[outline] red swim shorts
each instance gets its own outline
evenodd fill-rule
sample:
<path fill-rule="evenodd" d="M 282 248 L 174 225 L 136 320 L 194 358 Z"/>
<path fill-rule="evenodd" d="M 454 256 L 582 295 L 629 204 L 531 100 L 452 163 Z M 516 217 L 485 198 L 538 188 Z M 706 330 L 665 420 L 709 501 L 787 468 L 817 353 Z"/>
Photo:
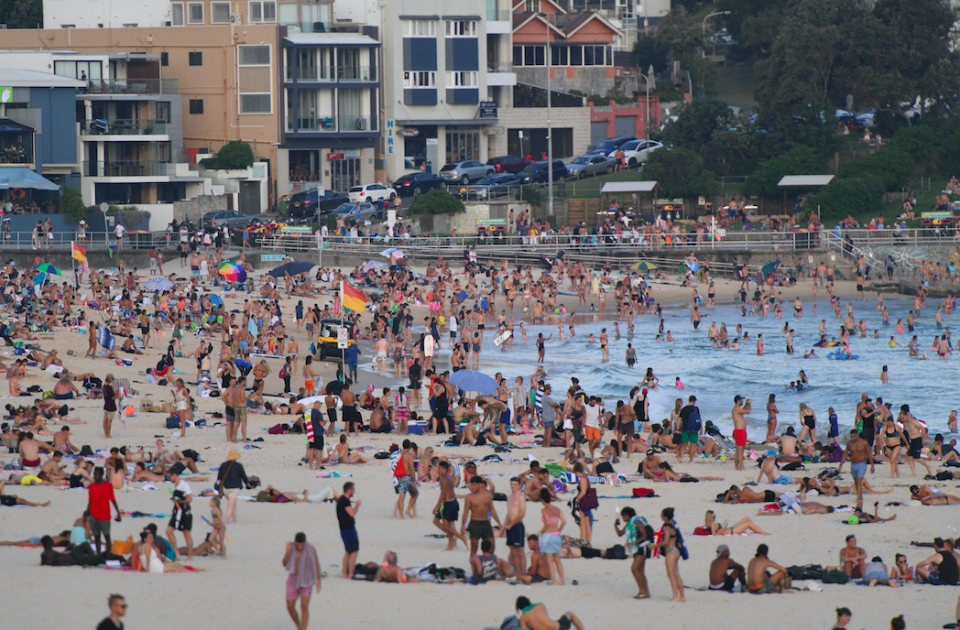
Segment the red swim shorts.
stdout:
<path fill-rule="evenodd" d="M 733 437 L 735 441 L 736 446 L 741 447 L 746 446 L 747 442 L 747 431 L 744 429 L 735 429 L 733 432 Z"/>

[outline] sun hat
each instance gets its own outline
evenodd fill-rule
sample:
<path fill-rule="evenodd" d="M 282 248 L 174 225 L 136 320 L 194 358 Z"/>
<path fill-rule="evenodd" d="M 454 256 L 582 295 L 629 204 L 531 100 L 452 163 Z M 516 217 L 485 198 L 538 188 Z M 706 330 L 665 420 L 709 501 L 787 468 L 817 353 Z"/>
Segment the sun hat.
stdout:
<path fill-rule="evenodd" d="M 238 451 L 236 449 L 232 449 L 228 452 L 227 459 L 229 461 L 235 461 L 239 459 L 240 459 L 240 455 Z"/>

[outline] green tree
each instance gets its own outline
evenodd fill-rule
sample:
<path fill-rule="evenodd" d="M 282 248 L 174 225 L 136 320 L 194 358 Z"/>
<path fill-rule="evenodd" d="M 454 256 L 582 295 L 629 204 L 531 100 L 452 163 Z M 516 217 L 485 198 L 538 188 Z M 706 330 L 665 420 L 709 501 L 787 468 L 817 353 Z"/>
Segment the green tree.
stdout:
<path fill-rule="evenodd" d="M 409 209 L 411 213 L 415 215 L 428 214 L 453 214 L 465 211 L 465 207 L 462 201 L 453 195 L 442 189 L 434 189 L 420 195 L 412 202 Z"/>
<path fill-rule="evenodd" d="M 540 189 L 534 186 L 528 186 L 523 186 L 516 194 L 518 200 L 526 201 L 536 208 L 541 207 L 548 199 L 546 194 Z"/>
<path fill-rule="evenodd" d="M 701 18 L 690 14 L 683 6 L 677 5 L 657 24 L 656 40 L 660 45 L 668 48 L 672 59 L 681 63 L 681 69 L 690 73 L 695 96 L 716 94 L 716 72 L 714 64 L 700 56 L 707 43 Z"/>
<path fill-rule="evenodd" d="M 217 168 L 225 170 L 244 169 L 250 167 L 254 161 L 254 157 L 250 145 L 243 141 L 239 140 L 235 140 L 224 145 L 216 155 Z"/>
<path fill-rule="evenodd" d="M 820 192 L 808 199 L 807 203 L 810 208 L 819 208 L 821 221 L 825 223 L 829 221 L 837 221 L 844 218 L 848 215 L 858 215 L 880 208 L 879 199 L 876 191 L 871 189 L 865 181 L 858 178 L 836 180 L 827 186 Z"/>
<path fill-rule="evenodd" d="M 668 66 L 668 56 L 670 52 L 669 46 L 665 45 L 652 36 L 638 37 L 634 45 L 633 52 L 637 61 L 637 65 L 641 72 L 646 73 L 648 68 L 652 65 L 656 73 L 660 73 L 666 70 Z"/>
<path fill-rule="evenodd" d="M 711 194 L 716 191 L 717 185 L 714 173 L 706 168 L 704 159 L 693 151 L 683 148 L 672 149 L 664 148 L 652 154 L 645 165 L 642 174 L 644 180 L 656 181 L 666 198 L 685 198 Z"/>
<path fill-rule="evenodd" d="M 31 29 L 42 28 L 43 23 L 42 0 L 0 0 L 0 24 L 6 24 L 8 29 Z"/>
<path fill-rule="evenodd" d="M 754 59 L 760 59 L 769 55 L 780 28 L 787 0 L 720 0 L 717 6 L 717 11 L 729 11 L 730 14 L 722 17 L 723 22 L 732 38 L 740 45 L 748 49 Z"/>
<path fill-rule="evenodd" d="M 699 153 L 710 140 L 716 130 L 728 128 L 735 124 L 733 113 L 727 105 L 717 100 L 709 99 L 695 99 L 692 103 L 684 105 L 677 114 L 677 119 L 666 126 L 662 135 L 663 140 L 676 146 L 690 149 Z"/>
<path fill-rule="evenodd" d="M 894 147 L 886 147 L 874 153 L 847 163 L 842 166 L 837 174 L 838 178 L 874 178 L 883 190 L 892 191 L 898 190 L 905 184 L 913 171 L 915 162 L 908 153 Z"/>
<path fill-rule="evenodd" d="M 83 202 L 82 195 L 79 189 L 67 186 L 62 186 L 59 206 L 60 214 L 64 214 L 66 219 L 69 223 L 78 224 L 86 215 L 87 209 Z"/>
<path fill-rule="evenodd" d="M 760 195 L 768 197 L 775 197 L 781 192 L 778 186 L 779 181 L 786 175 L 805 175 L 824 174 L 824 162 L 823 157 L 815 152 L 812 148 L 800 146 L 761 163 L 755 171 L 747 177 L 742 191 L 748 195 Z"/>
<path fill-rule="evenodd" d="M 704 157 L 709 168 L 719 175 L 728 176 L 738 174 L 748 174 L 756 167 L 757 161 L 759 134 L 739 124 L 735 127 L 716 129 L 713 133 L 708 143 L 701 152 Z"/>
<path fill-rule="evenodd" d="M 932 157 L 931 153 L 934 149 L 938 148 L 941 140 L 938 130 L 931 125 L 925 124 L 901 127 L 890 141 L 890 146 L 906 153 L 915 163 L 926 165 L 930 163 Z"/>

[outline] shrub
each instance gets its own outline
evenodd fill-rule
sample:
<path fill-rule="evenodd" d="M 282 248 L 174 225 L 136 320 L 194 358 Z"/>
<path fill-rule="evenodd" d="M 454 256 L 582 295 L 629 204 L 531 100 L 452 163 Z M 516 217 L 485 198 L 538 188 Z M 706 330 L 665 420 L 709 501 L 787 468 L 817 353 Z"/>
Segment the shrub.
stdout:
<path fill-rule="evenodd" d="M 898 148 L 892 147 L 887 147 L 867 156 L 848 163 L 841 167 L 837 175 L 839 179 L 870 177 L 879 179 L 884 190 L 891 191 L 898 190 L 906 183 L 914 168 L 915 162 L 909 154 Z"/>
<path fill-rule="evenodd" d="M 536 187 L 527 185 L 529 186 L 523 186 L 517 193 L 517 200 L 526 201 L 535 207 L 540 207 L 547 201 L 547 195 L 542 190 Z"/>
<path fill-rule="evenodd" d="M 817 194 L 808 200 L 811 210 L 819 207 L 821 220 L 825 223 L 842 219 L 848 215 L 858 215 L 878 208 L 876 193 L 871 191 L 867 183 L 859 178 L 849 178 L 834 181 Z"/>
<path fill-rule="evenodd" d="M 791 175 L 807 175 L 822 174 L 824 170 L 823 159 L 810 147 L 799 146 L 778 156 L 760 163 L 753 173 L 748 176 L 744 184 L 743 191 L 746 195 L 760 195 L 768 197 L 775 197 L 781 192 L 777 185 L 784 176 Z"/>
<path fill-rule="evenodd" d="M 670 149 L 664 148 L 653 153 L 643 169 L 642 176 L 644 180 L 654 180 L 658 182 L 664 196 L 668 198 L 685 198 L 712 194 L 717 188 L 715 174 L 706 168 L 704 160 L 701 156 L 688 149 Z"/>
<path fill-rule="evenodd" d="M 465 211 L 465 207 L 462 201 L 445 190 L 439 189 L 434 189 L 418 196 L 410 206 L 409 211 L 413 214 L 453 214 Z"/>
<path fill-rule="evenodd" d="M 926 164 L 930 161 L 931 151 L 939 145 L 940 139 L 937 130 L 927 125 L 913 125 L 915 126 L 904 127 L 899 130 L 890 142 L 891 146 L 904 152 L 916 163 Z"/>
<path fill-rule="evenodd" d="M 64 186 L 61 190 L 60 204 L 59 206 L 61 214 L 65 215 L 67 221 L 76 224 L 86 216 L 87 209 L 84 205 L 81 192 L 77 189 L 69 186 Z"/>
<path fill-rule="evenodd" d="M 254 157 L 250 145 L 243 141 L 237 140 L 226 143 L 214 157 L 201 160 L 201 164 L 207 168 L 215 170 L 227 170 L 244 169 L 250 167 L 254 161 Z"/>

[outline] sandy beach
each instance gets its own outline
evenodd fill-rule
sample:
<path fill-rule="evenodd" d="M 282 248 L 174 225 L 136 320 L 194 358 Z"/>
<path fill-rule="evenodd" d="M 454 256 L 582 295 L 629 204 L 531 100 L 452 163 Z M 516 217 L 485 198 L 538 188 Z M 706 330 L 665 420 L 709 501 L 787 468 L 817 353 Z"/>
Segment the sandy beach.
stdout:
<path fill-rule="evenodd" d="M 636 602 L 629 560 L 564 559 L 566 586 L 487 584 L 481 586 L 348 582 L 339 578 L 343 553 L 333 504 L 276 504 L 239 502 L 238 523 L 228 525 L 228 558 L 195 558 L 191 564 L 204 572 L 160 575 L 116 570 L 39 567 L 39 548 L 0 547 L 0 589 L 6 627 L 51 628 L 68 624 L 91 629 L 108 613 L 106 598 L 111 593 L 123 593 L 129 605 L 126 628 L 166 627 L 187 628 L 210 624 L 242 628 L 294 628 L 285 608 L 283 553 L 296 532 L 303 531 L 318 550 L 325 577 L 311 604 L 311 628 L 353 627 L 463 630 L 499 627 L 519 595 L 544 604 L 554 619 L 569 609 L 589 628 L 647 625 L 683 628 L 833 627 L 836 606 L 853 610 L 852 627 L 885 630 L 894 616 L 904 613 L 908 628 L 938 628 L 954 619 L 959 589 L 909 583 L 900 588 L 824 585 L 822 591 L 760 596 L 707 592 L 709 566 L 718 544 L 729 545 L 733 559 L 745 566 L 761 542 L 770 546 L 770 558 L 784 566 L 810 564 L 835 565 L 846 535 L 854 532 L 869 557 L 880 555 L 889 568 L 896 553 L 905 553 L 913 566 L 933 552 L 908 545 L 912 541 L 930 541 L 936 536 L 957 538 L 960 507 L 885 506 L 889 501 L 908 502 L 908 486 L 918 482 L 955 493 L 957 482 L 922 482 L 923 467 L 913 479 L 904 465 L 900 479 L 889 480 L 889 466 L 880 464 L 868 480 L 876 489 L 894 489 L 890 495 L 866 496 L 865 508 L 880 500 L 880 516 L 898 515 L 895 522 L 854 527 L 842 522 L 849 514 L 756 516 L 758 505 L 720 505 L 713 498 L 731 485 L 757 480 L 758 470 L 748 462 L 746 472 L 736 472 L 731 461 L 697 458 L 693 464 L 678 464 L 666 457 L 676 470 L 725 480 L 686 484 L 637 482 L 596 486 L 600 500 L 592 544 L 601 549 L 619 542 L 613 525 L 618 509 L 629 505 L 659 529 L 661 509 L 672 505 L 691 556 L 680 565 L 688 602 L 672 604 L 663 562 L 654 558 L 646 564 L 652 599 Z M 317 491 L 329 485 L 339 492 L 347 478 L 357 485 L 360 562 L 380 562 L 388 549 L 396 552 L 403 568 L 431 564 L 469 569 L 467 550 L 444 551 L 445 541 L 436 539 L 430 511 L 439 497 L 437 484 L 422 485 L 417 519 L 391 519 L 395 498 L 387 461 L 325 467 L 341 478 L 324 478 L 300 464 L 305 438 L 301 435 L 267 435 L 267 427 L 290 418 L 250 414 L 249 438 L 264 438 L 240 452 L 247 474 L 287 492 Z M 102 400 L 73 400 L 71 414 L 88 423 L 70 426 L 74 445 L 103 449 L 121 445 L 150 446 L 159 438 L 180 449 L 193 448 L 201 454 L 200 471 L 207 472 L 224 462 L 228 450 L 223 425 L 189 430 L 186 437 L 171 439 L 162 414 L 140 413 L 114 424 L 114 438 L 102 438 Z M 34 501 L 52 501 L 50 508 L 0 507 L 0 540 L 18 540 L 68 530 L 87 506 L 87 493 L 50 487 L 8 487 L 7 492 Z M 85 360 L 86 335 L 61 329 L 35 343 L 45 351 L 56 348 L 69 370 L 129 378 L 144 400 L 172 401 L 169 388 L 147 386 L 141 372 L 156 363 L 159 352 L 153 347 L 126 368 L 109 359 Z M 509 492 L 509 477 L 526 469 L 530 454 L 543 464 L 560 460 L 560 450 L 532 446 L 501 455 L 518 461 L 480 464 L 501 492 Z M 157 483 L 158 490 L 142 490 L 139 482 L 116 495 L 123 512 L 170 513 L 169 483 Z M 710 508 L 722 523 L 750 516 L 772 535 L 705 537 L 691 535 Z M 433 446 L 441 456 L 480 459 L 494 452 L 491 447 L 438 447 L 441 437 L 411 436 L 420 447 Z M 165 530 L 166 518 L 127 518 L 113 525 L 113 540 L 136 536 L 148 522 Z M 370 345 L 364 342 L 359 387 L 407 384 L 369 372 Z M 310 339 L 292 323 L 297 298 L 281 300 L 289 332 L 300 344 L 301 370 Z M 657 285 L 656 299 L 665 306 L 688 303 L 690 290 L 673 284 Z M 199 516 L 209 516 L 208 499 L 194 499 L 194 541 L 200 541 L 209 529 Z M 364 434 L 349 444 L 385 449 L 403 437 Z M 272 360 L 265 392 L 282 392 L 281 360 Z M 717 279 L 717 300 L 730 304 L 739 285 L 728 279 Z M 32 367 L 22 385 L 52 388 L 54 379 Z M 524 522 L 528 533 L 540 531 L 540 504 L 529 504 Z M 221 401 L 198 398 L 198 419 L 224 409 Z M 636 454 L 615 466 L 618 472 L 634 472 L 643 457 Z M 810 297 L 810 280 L 783 294 L 787 304 L 797 291 L 805 301 Z M 186 381 L 196 376 L 192 357 L 176 361 Z M 658 498 L 626 498 L 635 487 L 655 488 Z M 814 498 L 833 507 L 854 504 L 851 496 Z M 852 282 L 837 282 L 837 293 L 846 301 L 856 293 Z M 195 493 L 213 486 L 215 471 L 207 482 L 188 479 Z M 184 354 L 194 351 L 201 339 L 189 334 L 183 341 Z M 228 309 L 242 306 L 243 295 L 225 299 Z M 436 365 L 449 370 L 447 344 Z M 531 364 L 525 372 L 504 376 L 530 378 L 537 366 Z M 575 536 L 578 530 L 568 511 L 567 533 Z M 497 539 L 497 556 L 508 556 L 503 539 Z M 428 309 L 418 306 L 412 313 L 420 323 Z M 334 376 L 329 364 L 319 380 L 326 382 Z M 12 348 L 0 350 L 3 361 L 12 359 Z M 301 375 L 293 377 L 294 391 L 304 383 Z M 811 475 L 828 464 L 807 465 Z M 762 405 L 755 403 L 753 417 L 762 415 Z M 845 467 L 841 486 L 852 481 Z M 507 504 L 494 503 L 502 518 Z M 553 384 L 555 391 L 567 389 L 566 382 Z M 656 356 L 644 359 L 657 368 Z M 573 310 L 576 298 L 565 298 Z"/>

